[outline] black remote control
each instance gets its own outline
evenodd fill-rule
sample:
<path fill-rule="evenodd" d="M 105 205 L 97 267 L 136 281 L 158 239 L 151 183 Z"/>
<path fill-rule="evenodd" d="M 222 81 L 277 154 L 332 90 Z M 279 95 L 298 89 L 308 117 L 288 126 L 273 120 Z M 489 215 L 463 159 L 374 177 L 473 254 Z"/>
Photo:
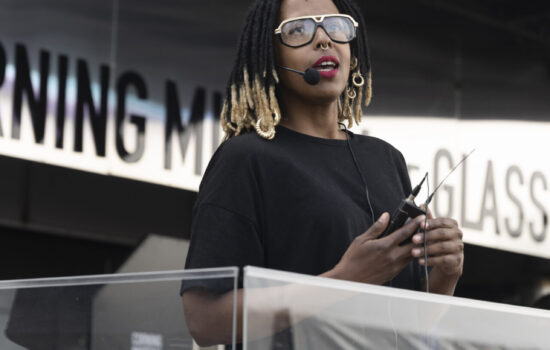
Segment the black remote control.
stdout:
<path fill-rule="evenodd" d="M 386 229 L 382 235 L 382 237 L 386 236 L 405 225 L 408 220 L 416 217 L 420 215 L 426 215 L 426 211 L 419 207 L 414 204 L 411 194 L 410 197 L 401 201 L 399 206 L 395 209 L 393 213 L 391 214 L 390 221 Z M 412 234 L 407 240 L 401 243 L 401 246 L 412 242 Z"/>
<path fill-rule="evenodd" d="M 397 208 L 393 212 L 391 215 L 389 224 L 383 233 L 381 237 L 387 236 L 391 233 L 400 228 L 410 219 L 414 218 L 420 215 L 426 215 L 426 210 L 419 207 L 413 201 L 420 191 L 422 185 L 427 177 L 427 172 L 426 174 L 420 183 L 415 187 L 411 193 L 408 198 L 402 200 Z M 412 234 L 407 240 L 403 241 L 400 245 L 404 245 L 412 242 Z"/>

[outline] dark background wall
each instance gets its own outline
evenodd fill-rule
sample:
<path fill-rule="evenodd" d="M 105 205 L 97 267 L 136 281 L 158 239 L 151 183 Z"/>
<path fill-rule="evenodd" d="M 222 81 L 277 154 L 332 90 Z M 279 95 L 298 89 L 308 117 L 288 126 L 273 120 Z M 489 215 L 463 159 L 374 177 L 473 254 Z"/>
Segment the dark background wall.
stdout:
<path fill-rule="evenodd" d="M 369 27 L 374 75 L 375 98 L 370 113 L 376 114 L 434 116 L 479 119 L 547 120 L 550 103 L 548 99 L 550 71 L 548 28 L 550 24 L 548 19 L 549 3 L 542 1 L 530 1 L 526 3 L 503 0 L 461 1 L 437 0 L 421 0 L 409 1 L 392 0 L 381 2 L 371 1 L 361 2 Z"/>

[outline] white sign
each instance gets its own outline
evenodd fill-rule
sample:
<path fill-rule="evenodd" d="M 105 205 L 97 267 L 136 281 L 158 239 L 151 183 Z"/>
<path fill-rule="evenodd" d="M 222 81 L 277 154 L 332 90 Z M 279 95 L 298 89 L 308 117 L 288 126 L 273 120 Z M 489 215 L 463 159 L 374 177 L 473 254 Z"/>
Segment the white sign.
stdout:
<path fill-rule="evenodd" d="M 108 175 L 123 177 L 196 191 L 208 162 L 223 136 L 219 124 L 211 118 L 221 110 L 221 93 L 200 88 L 186 89 L 169 80 L 163 89 L 164 105 L 146 98 L 146 82 L 136 72 L 122 72 L 114 78 L 116 89 L 108 85 L 109 67 L 93 68 L 81 59 L 71 66 L 73 70 L 60 79 L 55 75 L 31 70 L 27 62 L 28 56 L 24 45 L 18 45 L 15 50 L 16 65 L 1 65 L 0 84 L 0 154 L 40 162 Z M 441 118 L 366 116 L 362 126 L 354 128 L 354 132 L 366 133 L 386 140 L 401 150 L 407 159 L 413 185 L 429 170 L 432 189 L 461 158 L 475 148 L 475 153 L 443 185 L 432 203 L 432 209 L 437 216 L 448 216 L 458 220 L 465 234 L 464 240 L 469 243 L 542 257 L 550 258 L 550 241 L 547 237 L 550 200 L 548 185 L 550 166 L 543 152 L 550 129 L 550 123 L 511 121 L 465 121 Z M 91 83 L 101 80 L 101 84 Z"/>
<path fill-rule="evenodd" d="M 116 92 L 105 83 L 100 86 L 90 81 L 99 74 L 84 61 L 79 61 L 73 73 L 60 80 L 55 76 L 42 76 L 21 63 L 17 68 L 12 64 L 5 65 L 4 80 L 0 79 L 0 155 L 14 157 L 108 175 L 123 177 L 196 191 L 208 161 L 223 136 L 219 125 L 212 116 L 220 112 L 215 109 L 221 109 L 221 93 L 197 87 L 185 89 L 173 82 L 167 80 L 164 90 L 164 105 L 146 99 L 144 94 L 140 95 L 140 86 L 144 88 L 145 83 L 139 75 L 133 72 L 124 72 L 118 75 Z M 25 61 L 26 52 L 21 45 L 18 50 L 18 61 Z M 105 76 L 110 72 L 108 67 L 102 67 Z"/>
<path fill-rule="evenodd" d="M 543 152 L 550 131 L 550 123 L 511 121 L 468 121 L 451 119 L 433 118 L 366 116 L 361 126 L 354 130 L 381 138 L 391 143 L 403 153 L 407 161 L 413 187 L 428 170 L 430 178 L 430 191 L 471 149 L 476 151 L 448 179 L 441 187 L 429 207 L 438 216 L 454 217 L 464 232 L 464 241 L 473 244 L 546 258 L 550 258 L 550 239 L 548 235 L 548 210 L 550 206 L 550 162 Z M 426 197 L 426 185 L 417 199 L 419 205 Z"/>

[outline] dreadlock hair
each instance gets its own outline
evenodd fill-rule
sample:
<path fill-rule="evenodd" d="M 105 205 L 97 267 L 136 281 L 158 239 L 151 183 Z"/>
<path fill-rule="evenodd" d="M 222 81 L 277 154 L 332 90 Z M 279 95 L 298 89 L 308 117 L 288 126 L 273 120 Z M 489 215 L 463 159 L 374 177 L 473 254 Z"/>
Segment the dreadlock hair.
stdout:
<path fill-rule="evenodd" d="M 263 138 L 272 139 L 275 135 L 275 127 L 281 119 L 281 114 L 276 95 L 276 91 L 279 80 L 276 71 L 273 43 L 273 32 L 276 26 L 281 0 L 256 0 L 250 7 L 240 38 L 238 53 L 226 89 L 226 95 L 221 114 L 222 127 L 225 133 L 225 140 L 236 135 L 254 130 Z M 369 106 L 372 94 L 371 71 L 365 22 L 360 10 L 353 0 L 332 0 L 340 13 L 351 15 L 359 24 L 356 38 L 350 43 L 352 62 L 357 58 L 357 65 L 354 72 L 364 79 L 365 84 L 361 86 L 354 85 L 354 78 L 351 70 L 348 80 L 348 86 L 341 95 L 339 101 L 339 121 L 348 121 L 348 127 L 352 126 L 354 121 L 359 125 L 362 114 L 362 106 Z M 354 87 L 356 98 L 349 98 L 348 90 Z"/>

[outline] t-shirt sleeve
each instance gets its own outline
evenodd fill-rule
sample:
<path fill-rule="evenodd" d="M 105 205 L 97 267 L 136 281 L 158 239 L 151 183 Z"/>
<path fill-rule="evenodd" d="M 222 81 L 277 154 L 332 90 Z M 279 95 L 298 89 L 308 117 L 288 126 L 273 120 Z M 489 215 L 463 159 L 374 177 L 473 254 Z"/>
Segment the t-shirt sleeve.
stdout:
<path fill-rule="evenodd" d="M 253 223 L 247 218 L 226 208 L 206 203 L 198 205 L 195 216 L 192 233 L 192 237 L 186 263 L 186 269 L 221 267 L 234 266 L 241 268 L 247 265 L 262 266 L 264 260 L 263 248 Z M 222 293 L 233 289 L 233 281 L 229 279 L 196 281 L 182 282 L 181 294 L 192 288 L 204 288 L 216 293 Z M 239 273 L 239 286 L 242 287 L 242 273 Z"/>
<path fill-rule="evenodd" d="M 412 191 L 412 187 L 410 177 L 409 177 L 407 165 L 404 157 L 402 153 L 396 149 L 395 150 L 394 148 L 396 161 L 397 169 L 401 183 L 403 187 L 404 193 L 407 195 L 411 193 Z"/>
<path fill-rule="evenodd" d="M 247 265 L 264 266 L 264 253 L 260 226 L 262 207 L 262 202 L 258 182 L 258 173 L 249 142 L 249 137 L 240 136 L 227 141 L 221 146 L 213 157 L 204 175 L 199 194 L 194 210 L 190 246 L 186 262 L 186 269 L 192 269 L 235 266 L 241 268 Z M 225 292 L 233 288 L 233 281 L 205 281 L 182 282 L 181 294 L 191 288 L 205 288 L 217 293 Z M 242 277 L 239 277 L 239 286 L 242 286 Z"/>

